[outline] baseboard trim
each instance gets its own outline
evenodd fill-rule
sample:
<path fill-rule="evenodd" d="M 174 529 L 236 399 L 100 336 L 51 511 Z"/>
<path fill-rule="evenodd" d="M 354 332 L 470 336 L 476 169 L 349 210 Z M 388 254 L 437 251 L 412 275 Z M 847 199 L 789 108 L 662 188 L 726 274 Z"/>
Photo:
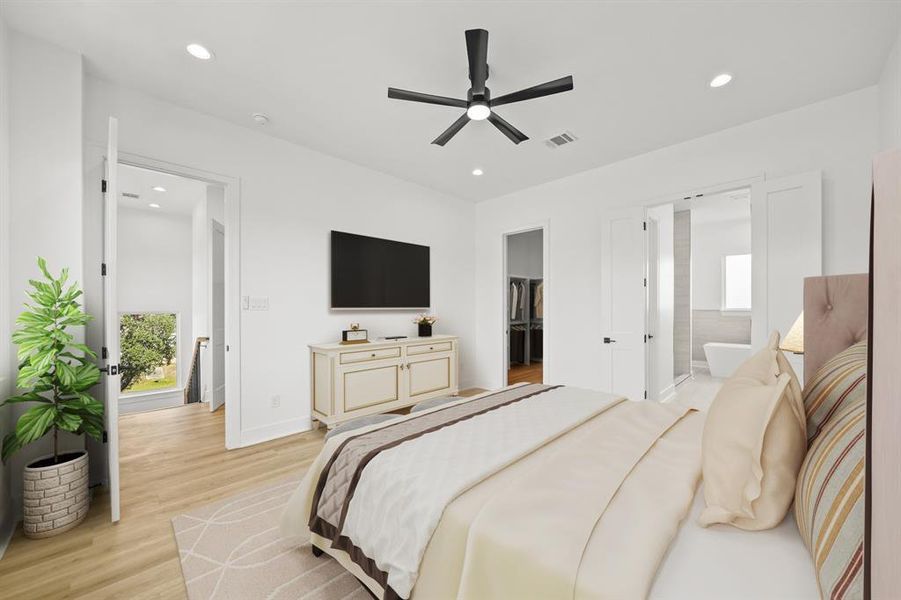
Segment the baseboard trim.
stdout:
<path fill-rule="evenodd" d="M 287 420 L 264 426 L 241 431 L 240 436 L 240 443 L 239 447 L 245 447 L 269 441 L 290 435 L 306 432 L 312 429 L 312 419 L 308 416 L 300 418 Z"/>
<path fill-rule="evenodd" d="M 119 402 L 119 410 L 120 414 L 128 414 L 176 407 L 184 404 L 184 394 L 183 390 L 171 390 L 164 392 L 159 392 L 120 397 Z"/>

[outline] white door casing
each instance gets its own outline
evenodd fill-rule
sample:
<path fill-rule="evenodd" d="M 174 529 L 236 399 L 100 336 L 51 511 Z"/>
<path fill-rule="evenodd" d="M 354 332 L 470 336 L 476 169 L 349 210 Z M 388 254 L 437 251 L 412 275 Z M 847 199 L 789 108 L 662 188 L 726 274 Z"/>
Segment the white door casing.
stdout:
<path fill-rule="evenodd" d="M 120 519 L 118 407 L 121 377 L 118 373 L 120 356 L 119 322 L 116 289 L 117 228 L 118 174 L 118 120 L 110 116 L 109 123 L 105 178 L 106 184 L 104 197 L 103 284 L 103 316 L 104 346 L 106 350 L 106 373 L 104 382 L 105 394 L 105 424 L 107 436 L 108 481 L 110 496 L 111 521 L 116 522 Z"/>
<path fill-rule="evenodd" d="M 212 221 L 211 225 L 210 246 L 210 333 L 211 363 L 210 410 L 215 411 L 224 404 L 226 383 L 225 378 L 225 363 L 226 359 L 225 344 L 225 270 L 224 266 L 225 240 L 224 227 L 216 221 Z"/>
<path fill-rule="evenodd" d="M 756 182 L 751 187 L 752 239 L 752 347 L 756 350 L 764 346 L 770 333 L 775 330 L 785 335 L 803 309 L 803 278 L 822 275 L 822 180 L 820 171 Z M 803 381 L 802 363 L 793 355 L 788 355 L 799 377 Z"/>
<path fill-rule="evenodd" d="M 658 401 L 660 393 L 660 382 L 658 382 L 657 363 L 655 356 L 658 343 L 659 329 L 659 299 L 658 295 L 659 255 L 658 221 L 650 216 L 646 219 L 647 227 L 647 279 L 647 313 L 646 330 L 648 337 L 645 345 L 646 355 L 646 383 L 647 397 Z"/>
<path fill-rule="evenodd" d="M 603 343 L 601 362 L 607 384 L 607 391 L 625 396 L 632 400 L 642 400 L 646 395 L 646 351 L 645 346 L 647 298 L 646 293 L 646 254 L 647 250 L 644 206 L 606 211 L 601 221 L 602 264 L 601 333 Z"/>

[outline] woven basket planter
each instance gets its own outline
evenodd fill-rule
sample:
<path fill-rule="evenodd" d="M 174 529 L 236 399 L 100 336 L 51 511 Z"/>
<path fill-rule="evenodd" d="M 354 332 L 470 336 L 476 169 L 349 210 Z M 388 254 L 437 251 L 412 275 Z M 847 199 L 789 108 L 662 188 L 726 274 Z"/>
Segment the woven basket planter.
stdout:
<path fill-rule="evenodd" d="M 52 457 L 40 459 L 25 467 L 23 499 L 24 507 L 24 534 L 30 538 L 44 538 L 54 536 L 73 528 L 86 518 L 89 509 L 88 470 L 88 454 L 84 451 L 62 454 L 59 464 L 52 464 Z"/>

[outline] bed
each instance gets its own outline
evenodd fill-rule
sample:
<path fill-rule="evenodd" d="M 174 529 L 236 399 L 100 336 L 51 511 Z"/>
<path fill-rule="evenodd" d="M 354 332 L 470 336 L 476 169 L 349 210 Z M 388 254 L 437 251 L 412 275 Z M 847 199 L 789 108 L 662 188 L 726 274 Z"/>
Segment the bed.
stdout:
<path fill-rule="evenodd" d="M 700 442 L 705 414 L 683 405 L 634 402 L 607 393 L 568 387 L 525 384 L 488 392 L 382 424 L 369 426 L 329 439 L 291 499 L 283 516 L 282 533 L 311 540 L 315 550 L 332 556 L 380 598 L 458 599 L 511 598 L 817 598 L 818 591 L 813 564 L 791 514 L 775 529 L 750 533 L 726 526 L 699 527 L 696 517 L 702 508 Z M 805 346 L 866 333 L 865 278 L 811 278 L 805 287 L 806 314 L 830 313 L 823 318 L 806 319 Z M 812 351 L 804 360 L 808 373 L 829 357 Z"/>

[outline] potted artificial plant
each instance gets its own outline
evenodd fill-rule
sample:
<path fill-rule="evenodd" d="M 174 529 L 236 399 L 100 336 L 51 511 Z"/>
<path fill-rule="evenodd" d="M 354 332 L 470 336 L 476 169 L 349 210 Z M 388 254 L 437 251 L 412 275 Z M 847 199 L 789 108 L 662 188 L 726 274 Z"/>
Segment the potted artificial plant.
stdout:
<path fill-rule="evenodd" d="M 423 314 L 415 318 L 414 321 L 418 326 L 418 333 L 419 337 L 428 337 L 432 336 L 432 326 L 438 319 L 437 317 Z"/>
<path fill-rule="evenodd" d="M 72 528 L 84 519 L 88 511 L 88 456 L 84 450 L 60 453 L 58 437 L 60 430 L 101 440 L 103 429 L 103 405 L 87 393 L 100 379 L 100 371 L 93 361 L 97 355 L 85 345 L 76 342 L 69 328 L 84 326 L 91 318 L 82 311 L 78 300 L 82 293 L 77 284 L 66 286 L 69 271 L 64 268 L 57 279 L 50 274 L 44 259 L 38 258 L 38 265 L 44 277 L 42 281 L 30 280 L 31 290 L 27 292 L 31 300 L 16 321 L 18 327 L 11 338 L 18 347 L 19 366 L 16 386 L 21 393 L 5 400 L 2 404 L 29 403 L 35 404 L 19 416 L 14 429 L 2 441 L 2 459 L 4 464 L 18 449 L 52 433 L 52 454 L 31 462 L 24 468 L 24 533 L 29 538 L 50 537 Z"/>

